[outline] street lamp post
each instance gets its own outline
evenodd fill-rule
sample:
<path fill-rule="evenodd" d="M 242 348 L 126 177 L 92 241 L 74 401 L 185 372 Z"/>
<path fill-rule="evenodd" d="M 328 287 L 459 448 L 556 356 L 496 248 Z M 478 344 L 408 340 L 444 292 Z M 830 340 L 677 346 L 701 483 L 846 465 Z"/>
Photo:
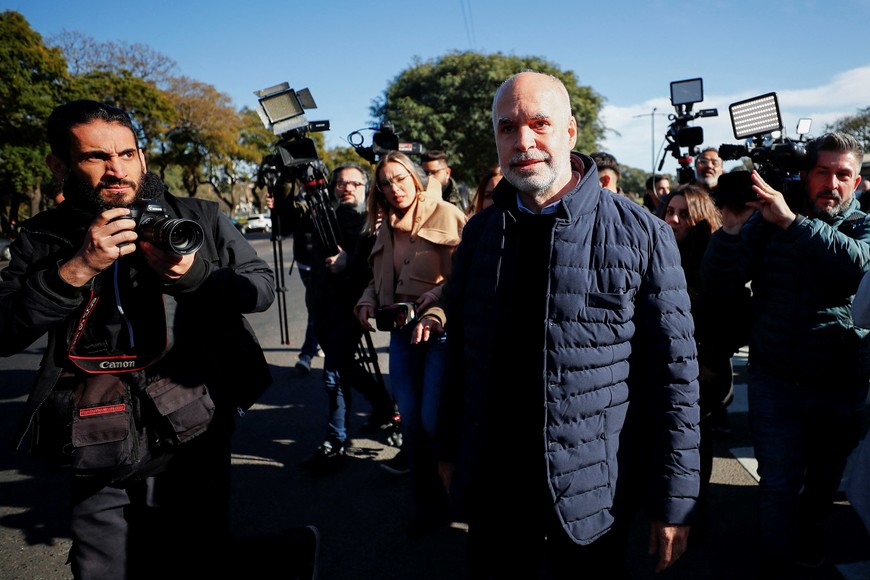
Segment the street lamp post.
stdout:
<path fill-rule="evenodd" d="M 651 114 L 651 162 L 652 174 L 655 174 L 656 161 L 655 142 L 655 115 L 657 108 L 653 107 Z"/>
<path fill-rule="evenodd" d="M 657 107 L 653 107 L 651 113 L 647 114 L 642 114 L 633 116 L 636 118 L 638 117 L 649 116 L 651 117 L 651 163 L 652 175 L 656 174 L 656 162 L 655 139 L 655 119 Z"/>

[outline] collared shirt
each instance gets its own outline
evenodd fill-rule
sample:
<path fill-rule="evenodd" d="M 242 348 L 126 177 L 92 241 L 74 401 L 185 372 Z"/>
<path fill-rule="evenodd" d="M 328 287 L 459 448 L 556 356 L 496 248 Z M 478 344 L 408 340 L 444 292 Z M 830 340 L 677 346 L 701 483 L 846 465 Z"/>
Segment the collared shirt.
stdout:
<path fill-rule="evenodd" d="M 544 215 L 547 214 L 551 214 L 557 212 L 561 203 L 561 198 L 542 208 L 540 214 Z M 522 202 L 519 192 L 517 190 L 516 198 L 519 211 L 527 213 L 533 214 L 536 213 L 526 207 Z M 575 168 L 572 172 L 572 189 L 576 187 L 582 177 L 582 173 Z"/>
<path fill-rule="evenodd" d="M 558 209 L 561 203 L 561 198 L 554 202 L 542 208 L 540 214 L 548 214 L 555 213 Z M 530 214 L 534 214 L 536 213 L 529 209 L 522 203 L 522 201 L 520 196 L 518 192 L 516 195 L 517 200 L 517 204 L 519 211 Z"/>

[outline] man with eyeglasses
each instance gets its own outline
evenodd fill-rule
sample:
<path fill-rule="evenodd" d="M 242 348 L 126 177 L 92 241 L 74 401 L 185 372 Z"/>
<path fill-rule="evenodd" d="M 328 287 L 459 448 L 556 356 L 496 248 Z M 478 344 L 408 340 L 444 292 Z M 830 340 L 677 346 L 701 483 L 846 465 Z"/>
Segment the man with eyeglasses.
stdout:
<path fill-rule="evenodd" d="M 695 160 L 695 173 L 697 182 L 704 185 L 709 192 L 717 186 L 719 177 L 724 172 L 722 159 L 719 156 L 718 149 L 713 147 L 708 147 L 703 150 Z"/>
<path fill-rule="evenodd" d="M 452 170 L 449 166 L 446 153 L 439 150 L 430 150 L 421 155 L 421 166 L 425 173 L 429 178 L 433 178 L 442 185 L 442 198 L 447 202 L 452 204 L 465 213 L 468 205 L 468 194 L 467 189 L 457 184 L 455 180 L 451 177 Z"/>
<path fill-rule="evenodd" d="M 334 169 L 331 188 L 338 202 L 335 212 L 338 229 L 339 254 L 331 255 L 317 237 L 314 241 L 311 270 L 310 291 L 306 293 L 306 302 L 314 317 L 315 334 L 325 354 L 323 376 L 328 399 L 328 418 L 325 439 L 312 455 L 302 462 L 302 466 L 320 472 L 330 471 L 343 464 L 350 441 L 348 434 L 353 388 L 358 391 L 370 402 L 372 413 L 362 431 L 387 434 L 388 430 L 398 428 L 393 424 L 394 404 L 384 385 L 376 380 L 356 361 L 355 354 L 363 331 L 352 310 L 372 275 L 367 259 L 375 238 L 363 233 L 366 216 L 366 191 L 368 176 L 360 166 L 350 163 Z"/>

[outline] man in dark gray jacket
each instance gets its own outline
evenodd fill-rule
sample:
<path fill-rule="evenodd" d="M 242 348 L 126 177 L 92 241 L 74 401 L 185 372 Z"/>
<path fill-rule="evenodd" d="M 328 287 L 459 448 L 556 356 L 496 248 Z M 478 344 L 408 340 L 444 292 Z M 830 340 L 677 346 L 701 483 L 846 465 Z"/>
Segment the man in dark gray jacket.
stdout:
<path fill-rule="evenodd" d="M 807 165 L 799 191 L 783 195 L 753 171 L 751 177 L 756 201 L 722 207 L 723 227 L 712 235 L 702 266 L 703 290 L 724 309 L 735 305 L 739 290 L 750 282 L 752 290 L 748 394 L 750 425 L 760 477 L 759 500 L 759 552 L 762 577 L 795 577 L 789 569 L 794 563 L 818 567 L 825 559 L 823 529 L 849 455 L 859 441 L 868 391 L 868 330 L 855 327 L 852 318 L 852 300 L 864 273 L 870 269 L 870 218 L 860 210 L 853 193 L 861 180 L 862 147 L 851 135 L 831 132 L 807 144 Z"/>
<path fill-rule="evenodd" d="M 57 208 L 41 212 L 22 224 L 8 267 L 0 273 L 0 356 L 12 356 L 47 333 L 48 345 L 25 408 L 18 444 L 29 431 L 32 452 L 61 459 L 72 475 L 71 564 L 75 578 L 135 578 L 212 576 L 225 569 L 226 543 L 229 537 L 230 440 L 235 409 L 248 407 L 272 381 L 268 365 L 244 313 L 265 311 L 274 299 L 272 270 L 211 202 L 173 197 L 155 174 L 149 173 L 129 116 L 121 109 L 82 99 L 56 107 L 47 124 L 51 153 L 46 160 L 56 179 L 63 184 L 64 200 Z M 147 204 L 130 220 L 134 202 Z"/>
<path fill-rule="evenodd" d="M 494 95 L 493 120 L 503 179 L 494 193 L 494 205 L 471 218 L 456 252 L 448 286 L 450 372 L 438 437 L 442 476 L 454 499 L 462 501 L 469 526 L 470 567 L 474 578 L 537 577 L 545 569 L 551 577 L 626 577 L 624 550 L 634 502 L 642 500 L 652 520 L 653 551 L 658 550 L 658 571 L 672 565 L 686 549 L 689 522 L 698 492 L 698 371 L 689 300 L 676 244 L 670 229 L 636 203 L 600 187 L 595 164 L 588 156 L 572 153 L 578 134 L 565 85 L 548 75 L 525 71 L 507 80 Z M 435 322 L 423 319 L 417 328 L 419 335 L 440 330 Z"/>

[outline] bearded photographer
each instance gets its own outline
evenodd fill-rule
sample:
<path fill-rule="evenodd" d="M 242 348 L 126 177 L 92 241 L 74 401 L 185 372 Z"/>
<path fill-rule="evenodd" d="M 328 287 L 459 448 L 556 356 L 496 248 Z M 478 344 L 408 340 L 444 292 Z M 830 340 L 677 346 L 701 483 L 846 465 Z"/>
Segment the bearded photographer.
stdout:
<path fill-rule="evenodd" d="M 75 578 L 208 577 L 226 564 L 219 559 L 229 535 L 230 445 L 236 407 L 247 408 L 272 380 L 257 339 L 242 313 L 265 311 L 274 300 L 272 271 L 211 201 L 173 197 L 155 174 L 147 172 L 144 153 L 138 146 L 131 117 L 122 110 L 95 101 L 78 100 L 57 107 L 48 118 L 47 131 L 51 152 L 45 161 L 63 189 L 64 202 L 25 221 L 12 248 L 12 260 L 0 275 L 0 356 L 13 356 L 48 334 L 47 348 L 26 404 L 16 443 L 21 446 L 29 430 L 29 450 L 38 457 L 59 459 L 71 474 L 71 569 Z M 139 228 L 146 218 L 173 219 L 157 232 Z M 131 220 L 131 206 L 137 200 L 150 200 L 145 214 Z M 185 230 L 167 229 L 174 223 L 195 236 L 184 240 Z M 185 252 L 174 251 L 180 242 Z"/>
<path fill-rule="evenodd" d="M 824 527 L 848 457 L 859 440 L 868 390 L 868 330 L 855 328 L 852 318 L 852 300 L 864 273 L 870 269 L 870 219 L 859 209 L 854 193 L 861 180 L 862 147 L 852 136 L 842 133 L 828 133 L 808 143 L 802 197 L 791 208 L 784 196 L 755 172 L 750 175 L 755 199 L 742 206 L 722 206 L 723 227 L 713 234 L 702 264 L 702 285 L 723 309 L 735 305 L 740 287 L 750 282 L 753 294 L 750 322 L 748 395 L 750 427 L 760 474 L 759 496 L 760 564 L 767 577 L 792 577 L 789 571 L 795 564 L 817 568 L 825 562 Z"/>

